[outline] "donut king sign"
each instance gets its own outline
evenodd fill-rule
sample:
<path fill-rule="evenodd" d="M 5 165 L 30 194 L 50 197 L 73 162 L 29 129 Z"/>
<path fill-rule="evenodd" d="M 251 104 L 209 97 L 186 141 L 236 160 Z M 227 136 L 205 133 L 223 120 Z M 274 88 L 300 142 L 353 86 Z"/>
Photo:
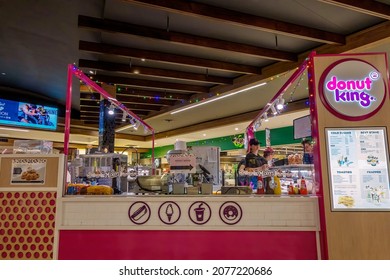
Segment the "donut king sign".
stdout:
<path fill-rule="evenodd" d="M 319 91 L 320 97 L 325 107 L 333 114 L 340 118 L 352 121 L 359 121 L 371 117 L 379 111 L 385 101 L 386 95 L 386 73 L 382 73 L 373 65 L 365 60 L 353 58 L 347 58 L 335 62 L 327 67 L 320 77 L 319 86 Z"/>

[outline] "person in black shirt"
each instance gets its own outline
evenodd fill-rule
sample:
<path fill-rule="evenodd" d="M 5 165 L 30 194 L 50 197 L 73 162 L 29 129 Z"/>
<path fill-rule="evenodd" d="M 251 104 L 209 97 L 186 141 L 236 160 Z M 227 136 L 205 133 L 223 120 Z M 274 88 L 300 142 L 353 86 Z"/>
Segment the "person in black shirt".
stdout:
<path fill-rule="evenodd" d="M 245 160 L 244 167 L 241 166 L 241 170 L 244 169 L 251 172 L 253 171 L 257 171 L 264 170 L 265 165 L 263 163 L 267 161 L 264 158 L 258 155 L 259 145 L 260 144 L 258 140 L 254 138 L 249 140 L 249 144 L 250 148 L 250 152 L 246 155 Z"/>

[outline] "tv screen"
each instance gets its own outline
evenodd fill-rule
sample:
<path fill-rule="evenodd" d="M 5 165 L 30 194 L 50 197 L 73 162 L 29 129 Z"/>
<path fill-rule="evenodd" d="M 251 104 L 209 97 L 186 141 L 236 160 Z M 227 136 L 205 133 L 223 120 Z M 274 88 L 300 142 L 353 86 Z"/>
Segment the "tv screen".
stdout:
<path fill-rule="evenodd" d="M 311 129 L 311 120 L 310 115 L 309 115 L 299 118 L 293 120 L 293 127 L 294 135 L 294 139 L 299 139 L 303 138 L 310 137 L 312 136 Z"/>
<path fill-rule="evenodd" d="M 56 130 L 57 126 L 57 120 L 58 108 L 46 106 L 42 105 L 23 102 L 13 101 L 4 99 L 0 99 L 0 124 L 23 127 L 42 129 Z"/>

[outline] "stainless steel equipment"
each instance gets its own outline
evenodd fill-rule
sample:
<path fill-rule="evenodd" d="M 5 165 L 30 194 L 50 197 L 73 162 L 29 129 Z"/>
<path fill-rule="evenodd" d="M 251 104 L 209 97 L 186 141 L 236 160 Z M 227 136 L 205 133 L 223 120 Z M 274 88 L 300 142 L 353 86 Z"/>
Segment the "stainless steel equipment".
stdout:
<path fill-rule="evenodd" d="M 165 174 L 163 175 L 139 176 L 137 178 L 137 182 L 140 188 L 141 189 L 145 191 L 167 193 L 169 192 L 168 183 L 168 176 Z"/>
<path fill-rule="evenodd" d="M 94 153 L 96 154 L 81 155 L 72 162 L 71 165 L 75 170 L 71 173 L 74 177 L 71 178 L 73 182 L 93 182 L 99 185 L 105 185 L 110 186 L 114 189 L 114 193 L 118 194 L 122 192 L 121 190 L 127 188 L 127 157 L 128 156 L 114 153 Z"/>

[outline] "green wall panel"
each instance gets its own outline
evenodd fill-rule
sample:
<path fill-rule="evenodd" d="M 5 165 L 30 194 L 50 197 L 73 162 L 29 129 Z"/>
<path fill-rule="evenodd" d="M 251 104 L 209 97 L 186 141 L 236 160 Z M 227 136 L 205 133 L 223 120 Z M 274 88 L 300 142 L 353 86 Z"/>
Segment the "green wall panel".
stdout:
<path fill-rule="evenodd" d="M 199 141 L 187 142 L 187 147 L 192 146 L 217 146 L 221 148 L 221 151 L 240 149 L 244 149 L 244 134 L 237 134 L 235 135 L 216 138 L 201 140 Z M 293 137 L 293 126 L 271 129 L 270 135 L 271 139 L 271 146 L 274 146 L 290 144 L 300 143 L 302 139 L 295 140 Z M 166 156 L 167 152 L 174 149 L 174 145 L 169 145 L 155 148 L 155 158 L 158 158 Z M 264 147 L 266 142 L 265 139 L 265 130 L 255 132 L 256 137 L 260 142 L 262 147 Z M 151 158 L 151 149 L 149 152 L 141 154 L 141 158 Z"/>

